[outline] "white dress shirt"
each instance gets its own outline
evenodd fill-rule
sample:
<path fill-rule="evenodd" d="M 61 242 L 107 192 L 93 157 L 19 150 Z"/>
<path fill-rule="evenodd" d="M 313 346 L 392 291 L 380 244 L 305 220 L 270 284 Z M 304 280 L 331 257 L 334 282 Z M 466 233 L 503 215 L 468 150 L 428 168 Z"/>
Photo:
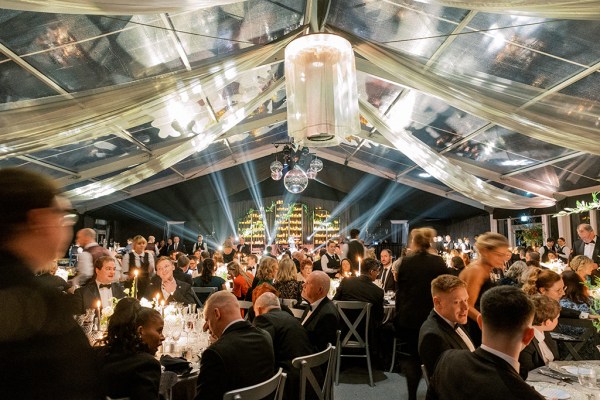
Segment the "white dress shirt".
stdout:
<path fill-rule="evenodd" d="M 302 322 L 302 326 L 307 321 L 309 317 L 316 308 L 317 308 L 324 298 L 324 297 L 320 299 L 315 301 L 315 302 L 310 304 L 310 308 L 311 307 L 309 311 L 306 315 L 303 321 Z"/>
<path fill-rule="evenodd" d="M 113 297 L 111 288 L 100 288 L 99 285 L 102 283 L 95 280 L 97 286 L 98 286 L 98 290 L 100 295 L 100 299 L 102 304 L 102 308 L 108 307 L 112 307 L 112 303 L 111 298 Z"/>
<path fill-rule="evenodd" d="M 501 358 L 511 365 L 515 370 L 518 374 L 520 369 L 520 364 L 517 359 L 483 344 L 480 347 L 481 349 L 497 356 Z"/>
<path fill-rule="evenodd" d="M 595 245 L 595 240 L 594 242 L 586 243 L 584 245 L 584 255 L 593 260 L 593 253 Z"/>
<path fill-rule="evenodd" d="M 552 352 L 545 341 L 545 336 L 543 331 L 541 331 L 534 327 L 534 333 L 536 340 L 537 338 L 539 348 L 543 359 L 546 366 L 549 362 L 554 360 L 554 356 Z"/>
<path fill-rule="evenodd" d="M 434 310 L 444 321 L 450 325 L 461 338 L 463 341 L 467 346 L 471 352 L 475 351 L 475 348 L 473 344 L 468 335 L 464 332 L 460 326 L 456 327 L 457 323 L 455 323 L 447 319 L 441 315 L 434 308 Z"/>

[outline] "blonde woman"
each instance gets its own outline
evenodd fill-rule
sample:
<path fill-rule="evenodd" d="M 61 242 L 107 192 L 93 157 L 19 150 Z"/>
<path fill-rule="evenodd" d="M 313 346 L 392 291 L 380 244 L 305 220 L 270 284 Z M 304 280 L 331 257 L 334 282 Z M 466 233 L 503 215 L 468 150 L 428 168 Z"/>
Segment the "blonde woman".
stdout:
<path fill-rule="evenodd" d="M 281 298 L 301 300 L 302 283 L 297 280 L 297 272 L 294 262 L 288 258 L 280 260 L 278 271 L 276 277 L 276 281 L 273 286 L 280 292 L 280 296 Z"/>
<path fill-rule="evenodd" d="M 591 283 L 591 275 L 596 268 L 597 270 L 597 265 L 589 257 L 582 255 L 576 255 L 572 260 L 569 265 L 569 266 L 573 272 L 577 273 L 582 279 L 585 282 Z"/>
<path fill-rule="evenodd" d="M 272 285 L 278 269 L 278 264 L 277 259 L 267 256 L 263 256 L 261 259 L 257 269 L 256 275 L 252 283 L 252 288 L 247 292 L 246 297 L 246 301 L 252 301 L 252 292 L 255 288 L 263 283 L 268 283 Z"/>
<path fill-rule="evenodd" d="M 490 276 L 494 268 L 501 268 L 504 264 L 509 246 L 508 239 L 500 234 L 488 232 L 478 237 L 475 246 L 477 248 L 479 255 L 478 259 L 472 262 L 460 273 L 459 277 L 466 282 L 469 296 L 468 325 L 469 333 L 475 346 L 481 345 L 481 331 L 477 323 L 477 317 L 480 315 L 479 306 L 480 299 L 484 292 L 494 286 Z"/>
<path fill-rule="evenodd" d="M 254 276 L 248 272 L 244 271 L 240 264 L 235 261 L 228 263 L 227 267 L 228 273 L 233 282 L 233 288 L 232 293 L 240 300 L 244 299 L 253 282 Z"/>
<path fill-rule="evenodd" d="M 230 238 L 224 241 L 222 254 L 223 256 L 223 262 L 225 263 L 229 263 L 233 261 L 236 252 L 234 248 L 233 242 Z"/>

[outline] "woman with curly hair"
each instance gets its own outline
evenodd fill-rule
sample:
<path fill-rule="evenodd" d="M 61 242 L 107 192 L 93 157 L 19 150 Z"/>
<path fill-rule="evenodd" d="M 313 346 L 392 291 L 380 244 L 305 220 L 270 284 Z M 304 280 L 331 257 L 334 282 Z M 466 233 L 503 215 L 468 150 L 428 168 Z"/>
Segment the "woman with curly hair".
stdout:
<path fill-rule="evenodd" d="M 263 283 L 268 283 L 272 285 L 278 269 L 278 262 L 276 258 L 271 257 L 267 256 L 263 256 L 261 259 L 256 272 L 256 275 L 253 280 L 251 289 L 247 291 L 246 298 L 247 302 L 252 300 L 252 291 L 259 285 Z"/>
<path fill-rule="evenodd" d="M 591 275 L 596 268 L 597 270 L 597 265 L 589 257 L 582 255 L 576 255 L 571 261 L 569 265 L 570 269 L 576 273 L 581 277 L 583 281 L 591 283 Z"/>
<path fill-rule="evenodd" d="M 288 258 L 280 260 L 278 270 L 276 276 L 276 280 L 273 286 L 280 292 L 280 297 L 287 299 L 295 299 L 301 302 L 302 282 L 297 281 L 297 271 L 294 263 L 291 259 Z"/>
<path fill-rule="evenodd" d="M 97 348 L 100 364 L 100 382 L 105 395 L 111 398 L 128 398 L 132 400 L 159 399 L 159 387 L 161 372 L 161 367 L 159 362 L 154 356 L 164 339 L 162 332 L 164 324 L 160 314 L 155 309 L 142 307 L 137 299 L 131 298 L 124 298 L 117 303 L 113 314 L 109 319 L 107 336 L 102 340 L 104 346 Z"/>

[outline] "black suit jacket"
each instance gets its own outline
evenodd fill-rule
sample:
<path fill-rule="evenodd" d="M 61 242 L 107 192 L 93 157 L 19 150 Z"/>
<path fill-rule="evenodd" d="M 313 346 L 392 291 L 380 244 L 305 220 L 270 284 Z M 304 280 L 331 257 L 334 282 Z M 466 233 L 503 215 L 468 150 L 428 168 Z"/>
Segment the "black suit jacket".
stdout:
<path fill-rule="evenodd" d="M 371 326 L 375 327 L 380 325 L 383 319 L 384 313 L 384 308 L 383 304 L 384 300 L 384 294 L 383 290 L 373 283 L 373 282 L 367 275 L 362 275 L 359 277 L 351 277 L 343 279 L 336 291 L 334 298 L 334 300 L 349 301 L 358 301 L 372 303 L 371 312 Z"/>
<path fill-rule="evenodd" d="M 184 243 L 180 241 L 178 245 L 177 249 L 175 249 L 175 244 L 173 244 L 168 246 L 168 253 L 169 253 L 173 250 L 175 250 L 184 254 L 187 254 L 186 247 Z"/>
<path fill-rule="evenodd" d="M 260 383 L 274 376 L 275 372 L 274 368 L 275 362 L 272 340 L 268 333 L 251 325 L 248 321 L 238 321 L 231 325 L 221 336 L 218 340 L 206 349 L 202 355 L 197 383 L 197 389 L 196 400 L 221 400 L 226 392 Z"/>
<path fill-rule="evenodd" d="M 418 350 L 421 361 L 425 366 L 430 377 L 433 373 L 439 357 L 447 350 L 458 349 L 469 350 L 467 345 L 453 328 L 441 317 L 432 309 L 427 319 L 421 327 L 419 335 Z M 468 335 L 466 329 L 462 330 Z"/>
<path fill-rule="evenodd" d="M 244 254 L 248 255 L 251 254 L 250 247 L 250 245 L 245 243 L 244 245 L 238 244 L 237 247 L 237 251 Z"/>
<path fill-rule="evenodd" d="M 292 360 L 297 357 L 305 356 L 313 353 L 314 349 L 309 339 L 306 331 L 295 317 L 287 312 L 280 309 L 272 309 L 267 313 L 255 317 L 253 323 L 256 326 L 268 332 L 272 338 L 275 358 L 275 369 L 282 368 L 288 373 L 285 386 L 286 398 L 292 399 L 299 391 L 299 384 L 300 370 L 292 367 Z"/>
<path fill-rule="evenodd" d="M 394 279 L 393 272 L 393 265 L 390 265 L 389 269 L 387 272 L 386 276 L 384 278 L 385 268 L 382 268 L 380 273 L 377 279 L 381 279 L 384 292 L 390 291 L 394 291 L 395 293 L 396 287 L 396 283 Z"/>
<path fill-rule="evenodd" d="M 600 238 L 597 234 L 594 238 L 595 243 L 593 252 L 592 257 L 593 262 L 600 265 Z M 573 243 L 572 253 L 573 257 L 577 255 L 584 255 L 584 250 L 585 244 L 580 238 Z M 600 277 L 600 269 L 595 269 L 592 274 L 592 279 Z"/>
<path fill-rule="evenodd" d="M 330 342 L 334 346 L 336 341 L 336 334 L 339 322 L 339 315 L 336 307 L 328 297 L 325 297 L 312 313 L 308 317 L 304 322 L 303 325 L 307 332 L 308 336 L 316 351 L 324 351 Z"/>
<path fill-rule="evenodd" d="M 158 295 L 159 301 L 164 300 L 166 304 L 173 302 L 177 302 L 185 304 L 196 304 L 201 307 L 202 303 L 195 294 L 190 284 L 175 279 L 177 286 L 175 292 L 166 299 L 164 297 L 162 291 L 162 281 L 158 275 L 157 275 L 152 278 L 150 283 L 147 288 L 145 298 L 151 299 Z"/>
<path fill-rule="evenodd" d="M 98 287 L 95 280 L 92 280 L 86 285 L 75 290 L 74 295 L 75 304 L 74 313 L 77 314 L 84 314 L 88 308 L 97 308 L 97 301 L 101 299 Z M 112 297 L 119 299 L 125 297 L 124 289 L 120 283 L 113 282 L 111 285 Z"/>
<path fill-rule="evenodd" d="M 192 276 L 184 272 L 179 267 L 175 267 L 173 274 L 174 278 L 177 280 L 187 283 L 192 286 L 193 286 L 193 280 Z"/>
<path fill-rule="evenodd" d="M 103 398 L 97 380 L 97 368 L 92 349 L 87 338 L 72 316 L 72 307 L 66 296 L 56 290 L 39 283 L 29 268 L 20 259 L 9 253 L 0 250 L 0 399 L 98 399 Z"/>
<path fill-rule="evenodd" d="M 353 239 L 348 242 L 348 250 L 346 256 L 349 260 L 354 271 L 358 269 L 358 258 L 364 260 L 364 256 L 365 250 L 364 245 L 357 239 Z"/>
<path fill-rule="evenodd" d="M 539 341 L 534 337 L 532 341 L 521 352 L 519 356 L 520 369 L 519 373 L 523 379 L 527 379 L 528 372 L 534 369 L 545 365 L 543 357 L 539 345 Z M 552 338 L 549 332 L 545 331 L 544 334 L 544 341 L 548 346 L 554 356 L 555 361 L 559 359 L 559 355 L 557 343 Z"/>
<path fill-rule="evenodd" d="M 431 294 L 431 281 L 440 275 L 447 273 L 448 269 L 441 257 L 424 252 L 420 252 L 403 258 L 398 270 L 396 288 L 396 303 L 397 321 L 399 326 L 419 330 L 422 324 L 427 318 L 430 312 L 433 308 L 433 302 Z"/>
<path fill-rule="evenodd" d="M 448 350 L 440 358 L 431 379 L 427 394 L 427 400 L 453 400 L 460 399 L 479 400 L 497 400 L 516 399 L 523 400 L 536 399 L 543 400 L 544 398 L 523 380 L 510 364 L 501 358 L 479 348 L 474 352 L 463 350 Z"/>
<path fill-rule="evenodd" d="M 159 361 L 155 357 L 150 354 L 142 352 L 138 353 L 124 353 L 120 352 L 107 354 L 106 348 L 102 347 L 94 349 L 98 352 L 98 361 L 100 365 L 100 382 L 105 395 L 113 399 L 128 398 L 132 400 L 158 399 L 161 374 L 161 366 Z"/>

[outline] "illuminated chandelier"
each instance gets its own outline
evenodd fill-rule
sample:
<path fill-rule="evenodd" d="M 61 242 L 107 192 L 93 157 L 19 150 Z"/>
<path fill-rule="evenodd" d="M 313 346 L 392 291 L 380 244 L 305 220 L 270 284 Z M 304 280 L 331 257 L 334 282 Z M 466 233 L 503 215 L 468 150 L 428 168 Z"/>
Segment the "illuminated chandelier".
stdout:
<path fill-rule="evenodd" d="M 315 156 L 311 161 L 311 153 L 307 147 L 296 148 L 286 143 L 283 150 L 283 163 L 278 160 L 277 155 L 275 160 L 270 164 L 271 178 L 277 182 L 283 178 L 285 187 L 290 193 L 297 194 L 303 192 L 306 188 L 310 179 L 316 179 L 317 173 L 323 169 L 323 162 Z"/>
<path fill-rule="evenodd" d="M 285 48 L 285 71 L 288 132 L 298 146 L 323 147 L 340 145 L 341 141 L 360 132 L 360 123 L 358 107 L 358 96 L 354 54 L 350 43 L 345 39 L 335 35 L 318 33 L 304 36 L 295 40 Z"/>

